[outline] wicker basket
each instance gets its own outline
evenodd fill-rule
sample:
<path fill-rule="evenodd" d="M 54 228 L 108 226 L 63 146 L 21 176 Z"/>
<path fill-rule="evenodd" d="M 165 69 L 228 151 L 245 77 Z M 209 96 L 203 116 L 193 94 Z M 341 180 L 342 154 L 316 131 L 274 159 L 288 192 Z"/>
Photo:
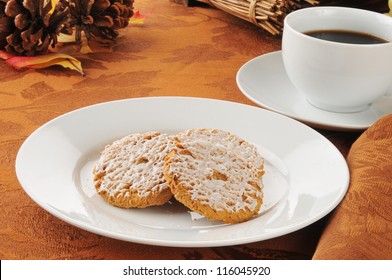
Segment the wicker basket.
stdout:
<path fill-rule="evenodd" d="M 195 1 L 204 2 L 242 19 L 249 21 L 267 31 L 273 35 L 281 35 L 283 28 L 283 21 L 286 15 L 294 10 L 315 5 L 322 5 L 354 7 L 372 10 L 386 13 L 388 1 L 386 0 L 369 0 L 365 1 L 361 0 L 337 0 L 333 1 L 329 0 L 192 0 Z M 189 0 L 188 3 L 193 1 Z"/>
<path fill-rule="evenodd" d="M 226 12 L 243 19 L 249 21 L 267 31 L 273 35 L 280 35 L 283 28 L 283 18 L 290 12 L 301 7 L 305 4 L 310 5 L 315 5 L 319 2 L 312 0 L 307 0 L 296 2 L 297 1 L 271 0 L 209 0 L 210 4 Z"/>

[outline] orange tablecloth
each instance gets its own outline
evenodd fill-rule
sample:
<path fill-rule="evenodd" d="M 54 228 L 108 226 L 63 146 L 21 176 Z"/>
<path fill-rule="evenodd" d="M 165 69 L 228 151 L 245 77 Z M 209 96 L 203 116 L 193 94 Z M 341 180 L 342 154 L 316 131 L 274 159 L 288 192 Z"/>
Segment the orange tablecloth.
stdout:
<path fill-rule="evenodd" d="M 79 56 L 87 76 L 83 77 L 76 72 L 57 67 L 47 69 L 16 71 L 0 60 L 0 131 L 0 259 L 308 259 L 312 258 L 327 218 L 291 234 L 266 241 L 243 245 L 213 248 L 182 248 L 170 249 L 115 240 L 97 235 L 67 224 L 43 210 L 25 194 L 16 177 L 15 170 L 15 159 L 19 148 L 23 142 L 33 131 L 46 122 L 66 112 L 89 105 L 118 99 L 153 96 L 191 96 L 221 99 L 254 105 L 243 96 L 236 85 L 235 77 L 239 67 L 249 60 L 259 55 L 280 49 L 281 39 L 272 37 L 249 23 L 208 6 L 185 7 L 166 0 L 135 0 L 135 8 L 145 15 L 145 24 L 129 26 L 108 51 Z M 345 156 L 360 133 L 319 131 L 331 140 Z"/>

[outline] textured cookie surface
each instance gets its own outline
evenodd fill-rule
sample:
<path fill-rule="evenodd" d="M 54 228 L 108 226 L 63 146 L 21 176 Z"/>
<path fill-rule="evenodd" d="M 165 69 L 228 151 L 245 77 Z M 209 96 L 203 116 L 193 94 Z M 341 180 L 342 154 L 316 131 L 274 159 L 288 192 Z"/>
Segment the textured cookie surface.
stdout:
<path fill-rule="evenodd" d="M 264 161 L 254 146 L 235 135 L 218 129 L 192 129 L 179 133 L 175 138 L 176 148 L 165 158 L 164 175 L 176 199 L 192 210 L 212 220 L 222 221 L 226 223 L 236 223 L 245 221 L 257 214 L 262 203 L 263 195 L 261 181 L 263 173 Z"/>
<path fill-rule="evenodd" d="M 98 193 L 111 204 L 119 207 L 128 208 L 143 208 L 155 205 L 161 205 L 167 202 L 173 196 L 167 184 L 163 174 L 163 166 L 164 158 L 173 147 L 172 137 L 158 132 L 150 132 L 141 134 L 131 134 L 106 146 L 93 170 L 95 187 Z"/>

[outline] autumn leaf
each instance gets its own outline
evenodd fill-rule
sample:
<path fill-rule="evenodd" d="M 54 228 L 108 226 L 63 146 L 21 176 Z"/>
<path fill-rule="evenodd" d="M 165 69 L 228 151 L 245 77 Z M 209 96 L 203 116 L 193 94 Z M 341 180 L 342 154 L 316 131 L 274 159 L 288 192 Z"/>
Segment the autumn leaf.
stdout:
<path fill-rule="evenodd" d="M 391 16 L 392 16 L 392 0 L 388 0 L 388 3 L 389 11 L 390 12 L 386 13 L 386 15 Z"/>
<path fill-rule="evenodd" d="M 8 60 L 8 59 L 13 57 L 13 55 L 8 53 L 4 51 L 1 51 L 0 49 L 0 58 L 5 59 L 3 60 Z"/>
<path fill-rule="evenodd" d="M 129 19 L 129 23 L 132 24 L 140 25 L 144 24 L 145 16 L 141 14 L 139 10 L 137 10 L 133 13 L 135 14 Z"/>
<path fill-rule="evenodd" d="M 82 37 L 81 42 L 82 43 L 77 43 L 75 40 L 75 36 L 61 33 L 58 37 L 58 43 L 60 43 L 56 46 L 57 50 L 57 51 L 61 51 L 63 53 L 70 54 L 75 53 L 86 54 L 93 53 L 93 50 L 92 50 L 86 37 Z"/>
<path fill-rule="evenodd" d="M 56 6 L 59 1 L 60 0 L 51 0 L 52 7 L 50 11 L 49 10 L 49 14 L 53 14 L 54 11 Z M 47 5 L 49 2 L 46 4 Z"/>
<path fill-rule="evenodd" d="M 0 58 L 6 60 L 6 63 L 18 70 L 24 68 L 28 68 L 39 69 L 49 67 L 55 65 L 59 65 L 65 68 L 70 68 L 68 69 L 74 70 L 78 72 L 82 75 L 85 76 L 85 75 L 82 69 L 81 62 L 70 55 L 57 53 L 51 53 L 42 55 L 34 56 L 28 57 L 30 56 L 15 56 L 8 53 L 4 51 L 0 51 Z"/>

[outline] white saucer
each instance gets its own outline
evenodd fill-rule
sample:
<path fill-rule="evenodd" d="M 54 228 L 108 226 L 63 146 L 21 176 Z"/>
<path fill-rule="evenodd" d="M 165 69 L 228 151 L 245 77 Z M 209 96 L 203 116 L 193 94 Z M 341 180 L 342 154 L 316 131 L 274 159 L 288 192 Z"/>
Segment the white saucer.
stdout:
<path fill-rule="evenodd" d="M 285 71 L 282 58 L 281 51 L 277 51 L 254 58 L 242 66 L 237 73 L 237 84 L 242 93 L 250 100 L 263 107 L 293 118 L 308 124 L 314 127 L 333 130 L 352 131 L 358 131 L 366 129 L 381 117 L 386 114 L 392 113 L 392 97 L 381 97 L 364 111 L 353 113 L 337 113 L 325 111 L 317 108 L 308 103 L 291 83 L 288 78 Z"/>

